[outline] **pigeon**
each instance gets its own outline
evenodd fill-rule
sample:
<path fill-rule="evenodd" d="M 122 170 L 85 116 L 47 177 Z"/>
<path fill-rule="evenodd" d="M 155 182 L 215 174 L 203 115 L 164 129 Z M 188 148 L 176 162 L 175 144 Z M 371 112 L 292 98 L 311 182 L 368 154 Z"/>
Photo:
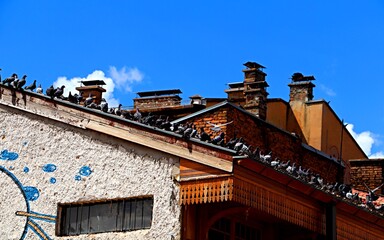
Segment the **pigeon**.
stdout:
<path fill-rule="evenodd" d="M 40 86 L 36 88 L 36 93 L 43 94 L 43 89 L 41 85 L 41 84 L 38 85 Z"/>
<path fill-rule="evenodd" d="M 290 160 L 285 161 L 287 162 L 282 162 L 278 164 L 277 168 L 280 169 L 285 169 L 289 166 Z"/>
<path fill-rule="evenodd" d="M 92 103 L 93 103 L 94 100 L 91 93 L 90 93 L 88 97 L 86 98 L 84 102 L 84 106 L 87 107 Z"/>
<path fill-rule="evenodd" d="M 108 111 L 108 104 L 104 98 L 103 99 L 102 97 L 101 102 L 99 106 L 101 111 L 107 113 Z"/>
<path fill-rule="evenodd" d="M 243 143 L 241 148 L 238 152 L 239 155 L 245 155 L 250 156 L 253 154 L 251 153 L 250 152 L 250 147 L 248 146 L 244 143 Z"/>
<path fill-rule="evenodd" d="M 80 103 L 83 99 L 83 92 L 81 92 L 83 91 L 79 92 L 79 94 L 75 94 L 75 95 L 77 99 L 77 104 L 81 104 Z"/>
<path fill-rule="evenodd" d="M 28 86 L 25 87 L 25 90 L 28 90 L 33 92 L 36 88 L 36 80 L 34 80 L 33 83 Z"/>
<path fill-rule="evenodd" d="M 232 123 L 234 121 L 230 121 L 232 122 L 228 122 L 223 124 L 215 124 L 208 122 L 206 122 L 212 126 L 211 129 L 212 131 L 217 132 L 221 131 L 221 127 Z"/>
<path fill-rule="evenodd" d="M 94 102 L 93 102 L 85 107 L 88 107 L 86 108 L 99 109 L 99 106 Z"/>
<path fill-rule="evenodd" d="M 280 163 L 279 159 L 276 157 L 274 161 L 273 159 L 270 163 L 271 166 L 273 167 L 277 167 Z"/>
<path fill-rule="evenodd" d="M 67 98 L 69 102 L 77 104 L 75 103 L 77 103 L 77 99 L 76 96 L 71 94 L 71 91 L 69 91 L 68 96 Z"/>
<path fill-rule="evenodd" d="M 176 122 L 177 123 L 169 123 L 171 124 L 170 128 L 172 132 L 176 132 L 178 130 L 180 123 Z"/>
<path fill-rule="evenodd" d="M 147 124 L 145 125 L 155 126 L 156 124 L 156 117 L 154 115 L 153 116 L 151 112 L 149 112 L 146 117 L 143 118 L 142 123 Z"/>
<path fill-rule="evenodd" d="M 46 95 L 52 98 L 54 97 L 54 94 L 55 90 L 52 84 L 50 87 L 46 89 Z"/>
<path fill-rule="evenodd" d="M 272 151 L 268 152 L 270 153 L 264 155 L 260 154 L 260 159 L 262 162 L 269 163 L 271 161 L 271 157 Z"/>
<path fill-rule="evenodd" d="M 193 127 L 192 131 L 190 135 L 191 138 L 196 138 L 197 134 L 197 130 L 195 125 L 193 125 Z"/>
<path fill-rule="evenodd" d="M 288 166 L 286 169 L 287 172 L 291 174 L 293 174 L 294 173 L 296 168 L 295 163 L 293 163 L 293 164 Z"/>
<path fill-rule="evenodd" d="M 121 110 L 122 104 L 119 104 L 117 108 L 114 109 L 114 114 L 118 116 L 121 116 Z"/>
<path fill-rule="evenodd" d="M 205 132 L 203 127 L 201 127 L 200 130 L 200 140 L 206 142 L 212 141 L 211 140 L 211 138 L 209 134 Z"/>
<path fill-rule="evenodd" d="M 17 75 L 16 73 L 13 73 L 12 76 L 7 78 L 3 80 L 2 84 L 7 84 L 8 86 L 19 77 Z"/>
<path fill-rule="evenodd" d="M 139 108 L 136 108 L 136 111 L 133 116 L 134 116 L 134 120 L 137 121 L 141 121 L 142 115 L 140 111 L 139 112 Z"/>
<path fill-rule="evenodd" d="M 377 200 L 379 197 L 379 196 L 375 194 L 375 190 L 376 191 L 381 188 L 384 184 L 384 183 L 372 190 L 364 183 L 366 182 L 363 182 L 363 183 L 368 190 L 367 200 L 369 201 L 373 201 L 372 202 Z"/>
<path fill-rule="evenodd" d="M 310 170 L 309 168 L 305 170 L 300 166 L 299 165 L 299 170 L 298 168 L 297 173 L 299 177 L 305 178 L 309 176 L 309 172 Z"/>
<path fill-rule="evenodd" d="M 225 134 L 226 133 L 222 132 L 220 134 L 212 139 L 211 143 L 217 145 L 221 145 L 218 143 L 222 143 L 223 138 L 224 140 Z"/>
<path fill-rule="evenodd" d="M 159 126 L 160 129 L 163 129 L 169 131 L 171 130 L 171 127 L 172 125 L 169 120 L 169 116 L 167 116 L 167 117 Z"/>
<path fill-rule="evenodd" d="M 63 96 L 65 86 L 63 85 L 60 87 L 56 88 L 56 90 L 54 92 L 53 97 L 60 98 L 62 98 L 62 94 Z"/>
<path fill-rule="evenodd" d="M 187 125 L 186 123 L 186 127 L 185 129 L 182 133 L 182 137 L 186 139 L 189 139 L 191 134 L 193 130 L 192 123 L 188 123 Z"/>
<path fill-rule="evenodd" d="M 244 142 L 243 138 L 239 138 L 238 142 L 236 143 L 233 149 L 234 150 L 237 152 L 238 152 L 242 149 Z"/>
<path fill-rule="evenodd" d="M 24 75 L 17 83 L 16 85 L 15 83 L 15 88 L 21 90 L 22 88 L 26 83 L 26 81 L 27 75 Z"/>
<path fill-rule="evenodd" d="M 233 149 L 235 145 L 238 141 L 239 140 L 236 136 L 236 133 L 235 133 L 233 138 L 228 141 L 225 146 L 230 149 Z"/>

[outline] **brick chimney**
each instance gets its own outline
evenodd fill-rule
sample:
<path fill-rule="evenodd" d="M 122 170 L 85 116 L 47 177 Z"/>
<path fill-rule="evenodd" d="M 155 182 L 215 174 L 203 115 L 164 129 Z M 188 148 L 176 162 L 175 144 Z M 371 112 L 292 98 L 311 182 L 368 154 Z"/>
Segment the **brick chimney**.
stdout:
<path fill-rule="evenodd" d="M 81 81 L 81 85 L 80 87 L 76 87 L 76 91 L 77 89 L 85 100 L 91 93 L 91 95 L 94 99 L 94 101 L 96 104 L 100 104 L 102 97 L 102 93 L 107 91 L 101 86 L 106 85 L 104 81 L 102 80 L 88 80 L 86 81 Z M 82 102 L 79 104 L 83 104 L 83 102 Z"/>
<path fill-rule="evenodd" d="M 266 120 L 267 106 L 266 102 L 267 100 L 268 93 L 266 89 L 269 85 L 265 80 L 266 74 L 260 69 L 266 68 L 261 65 L 257 63 L 253 62 L 248 62 L 243 65 L 247 68 L 243 70 L 244 74 L 244 91 L 243 89 L 245 100 L 244 109 L 254 114 L 261 119 Z"/>
<path fill-rule="evenodd" d="M 136 94 L 140 97 L 134 99 L 134 108 L 145 109 L 153 109 L 169 107 L 173 107 L 180 106 L 181 104 L 181 97 L 178 95 L 182 93 L 179 89 L 172 89 L 168 90 L 163 90 L 151 91 L 139 92 Z"/>
<path fill-rule="evenodd" d="M 294 73 L 292 76 L 292 82 L 288 85 L 290 88 L 290 102 L 293 101 L 299 101 L 304 102 L 311 101 L 313 98 L 313 88 L 316 86 L 311 81 L 315 80 L 314 76 L 304 76 L 303 74 L 299 73 Z"/>

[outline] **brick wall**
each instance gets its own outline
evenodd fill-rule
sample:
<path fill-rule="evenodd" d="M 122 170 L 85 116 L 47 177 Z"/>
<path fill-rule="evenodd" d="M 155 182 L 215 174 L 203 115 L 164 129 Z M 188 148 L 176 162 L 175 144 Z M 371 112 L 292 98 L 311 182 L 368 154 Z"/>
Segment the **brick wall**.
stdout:
<path fill-rule="evenodd" d="M 350 160 L 352 180 L 352 184 L 355 188 L 360 190 L 367 191 L 367 189 L 364 184 L 365 183 L 371 190 L 379 186 L 383 183 L 384 171 L 384 159 L 367 159 L 365 160 Z M 384 187 L 375 193 L 384 193 Z"/>
<path fill-rule="evenodd" d="M 308 167 L 312 172 L 319 173 L 328 182 L 342 181 L 343 177 L 343 171 L 339 164 L 313 151 L 308 150 L 302 146 L 302 141 L 294 136 L 261 120 L 231 106 L 227 106 L 205 114 L 197 116 L 189 121 L 194 123 L 199 130 L 202 126 L 213 137 L 220 134 L 212 131 L 209 122 L 216 124 L 221 124 L 233 121 L 232 123 L 222 127 L 222 131 L 226 134 L 226 142 L 233 138 L 236 132 L 236 137 L 242 137 L 248 145 L 260 148 L 265 154 L 272 150 L 272 158 L 278 157 L 283 161 L 289 160 L 307 169 Z"/>

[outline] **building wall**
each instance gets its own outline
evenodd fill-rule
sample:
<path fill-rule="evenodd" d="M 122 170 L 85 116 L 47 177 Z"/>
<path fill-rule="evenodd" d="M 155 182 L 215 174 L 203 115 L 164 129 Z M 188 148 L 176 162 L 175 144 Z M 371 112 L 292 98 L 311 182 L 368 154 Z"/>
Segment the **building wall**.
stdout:
<path fill-rule="evenodd" d="M 384 173 L 384 159 L 364 159 L 360 160 L 350 160 L 351 168 L 351 174 L 353 177 L 352 181 L 354 188 L 359 189 L 357 190 L 368 191 L 364 183 L 372 190 L 378 187 L 383 183 Z M 380 188 L 374 193 L 379 193 L 384 194 L 384 188 Z"/>
<path fill-rule="evenodd" d="M 327 182 L 342 181 L 339 177 L 343 171 L 338 163 L 320 155 L 303 147 L 301 139 L 270 124 L 249 115 L 244 112 L 231 107 L 221 107 L 215 111 L 211 111 L 188 120 L 194 123 L 198 128 L 204 127 L 205 131 L 214 137 L 220 134 L 220 132 L 215 132 L 211 130 L 211 125 L 207 123 L 212 121 L 215 124 L 233 123 L 223 126 L 221 130 L 226 133 L 225 140 L 227 142 L 236 135 L 237 138 L 242 137 L 247 145 L 250 146 L 252 151 L 257 147 L 265 154 L 272 150 L 272 158 L 278 158 L 283 162 L 290 160 L 291 165 L 294 161 L 298 167 L 299 165 L 306 169 L 309 168 L 312 172 L 321 174 Z"/>
<path fill-rule="evenodd" d="M 2 189 L 0 193 L 0 235 L 2 239 L 19 239 L 23 236 L 27 239 L 42 239 L 35 231 L 44 233 L 51 239 L 169 239 L 173 236 L 175 240 L 180 238 L 180 208 L 178 204 L 179 191 L 173 179 L 172 172 L 179 164 L 176 157 L 108 136 L 77 128 L 2 105 L 0 105 L 0 181 Z M 67 203 L 144 196 L 152 195 L 154 199 L 152 225 L 150 229 L 129 232 L 111 233 L 105 233 L 67 237 L 55 237 L 55 230 L 57 207 L 57 203 Z M 27 216 L 15 215 L 16 210 L 48 217 L 52 221 L 35 219 L 34 222 L 39 226 L 34 229 L 26 225 Z M 24 197 L 21 191 L 20 186 L 27 193 Z"/>
<path fill-rule="evenodd" d="M 340 120 L 328 104 L 322 103 L 318 103 L 315 105 L 323 105 L 323 122 L 322 127 L 323 131 L 322 135 L 323 135 L 322 149 L 321 150 L 333 156 L 336 148 L 337 150 L 337 154 L 336 158 L 340 157 L 340 151 L 341 153 L 341 158 L 345 160 L 366 158 L 366 155 L 358 145 L 349 132 L 343 125 L 344 123 L 340 121 Z M 341 140 L 343 143 L 342 147 L 340 144 Z"/>
<path fill-rule="evenodd" d="M 282 100 L 272 100 L 268 99 L 267 104 L 267 121 L 272 124 L 282 129 L 287 129 L 287 125 L 288 109 L 286 102 Z"/>

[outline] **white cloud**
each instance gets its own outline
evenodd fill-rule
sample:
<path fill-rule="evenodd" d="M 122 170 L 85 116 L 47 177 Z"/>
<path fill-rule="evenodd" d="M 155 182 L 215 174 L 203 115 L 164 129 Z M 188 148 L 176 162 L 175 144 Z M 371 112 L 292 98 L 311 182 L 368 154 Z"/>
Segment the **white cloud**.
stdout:
<path fill-rule="evenodd" d="M 128 68 L 124 67 L 119 70 L 116 69 L 116 67 L 112 66 L 109 69 L 110 74 L 113 79 L 114 79 L 116 84 L 118 88 L 128 92 L 132 92 L 132 90 L 131 85 L 136 82 L 141 82 L 145 75 L 136 68 Z"/>
<path fill-rule="evenodd" d="M 369 158 L 384 158 L 384 152 L 380 151 L 375 153 L 374 153 L 369 156 Z"/>
<path fill-rule="evenodd" d="M 65 85 L 64 94 L 62 95 L 67 96 L 70 90 L 72 94 L 79 92 L 75 88 L 79 86 L 81 81 L 94 80 L 103 80 L 106 84 L 107 85 L 103 86 L 106 90 L 106 91 L 103 95 L 103 96 L 109 104 L 111 106 L 117 106 L 119 103 L 118 99 L 115 99 L 113 95 L 115 84 L 112 78 L 106 77 L 104 72 L 100 70 L 96 70 L 90 74 L 86 77 L 84 78 L 80 77 L 76 77 L 69 79 L 66 78 L 68 77 L 58 77 L 58 78 L 53 84 L 55 88 L 61 86 L 61 85 Z"/>
<path fill-rule="evenodd" d="M 103 96 L 109 104 L 109 106 L 113 107 L 118 106 L 120 100 L 114 97 L 114 92 L 117 87 L 126 91 L 132 91 L 131 85 L 135 82 L 140 82 L 144 79 L 144 74 L 140 72 L 137 68 L 128 68 L 128 72 L 124 66 L 121 70 L 117 70 L 115 66 L 111 66 L 109 72 L 110 70 L 111 77 L 107 77 L 103 71 L 99 70 L 94 71 L 86 77 L 74 77 L 69 79 L 65 76 L 59 77 L 57 79 L 53 84 L 55 88 L 60 86 L 65 85 L 64 96 L 68 96 L 70 90 L 72 94 L 77 93 L 76 87 L 80 86 L 80 81 L 95 80 L 102 80 L 107 84 L 103 87 L 107 90 L 103 95 Z"/>
<path fill-rule="evenodd" d="M 376 137 L 372 132 L 368 131 L 364 131 L 360 133 L 356 133 L 353 129 L 354 125 L 349 123 L 346 127 L 356 141 L 360 146 L 366 155 L 370 158 L 384 158 L 384 152 L 380 151 L 375 153 L 372 153 L 372 148 L 375 143 L 376 145 L 378 141 Z"/>
<path fill-rule="evenodd" d="M 320 89 L 325 92 L 326 95 L 331 96 L 336 96 L 336 92 L 330 88 L 329 88 L 322 84 L 320 84 Z"/>

